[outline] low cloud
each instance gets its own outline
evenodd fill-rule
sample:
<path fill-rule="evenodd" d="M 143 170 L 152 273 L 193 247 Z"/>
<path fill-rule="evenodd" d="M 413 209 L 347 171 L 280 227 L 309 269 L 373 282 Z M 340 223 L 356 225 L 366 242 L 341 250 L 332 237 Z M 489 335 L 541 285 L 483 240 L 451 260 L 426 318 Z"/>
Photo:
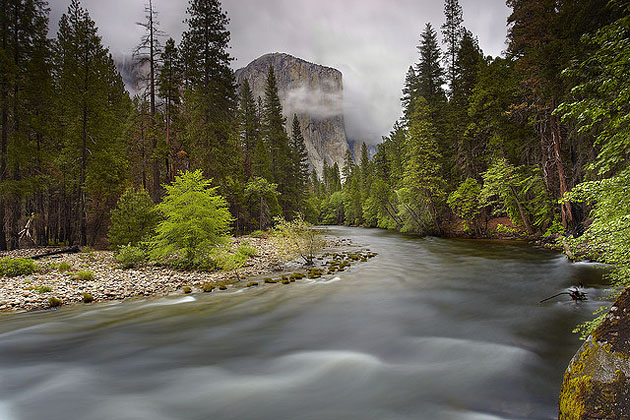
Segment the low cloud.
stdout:
<path fill-rule="evenodd" d="M 337 89 L 333 89 L 324 87 L 312 88 L 306 85 L 302 85 L 287 91 L 285 99 L 285 107 L 292 113 L 303 113 L 311 115 L 314 119 L 325 119 L 343 115 L 344 111 L 344 104 L 343 93 Z"/>

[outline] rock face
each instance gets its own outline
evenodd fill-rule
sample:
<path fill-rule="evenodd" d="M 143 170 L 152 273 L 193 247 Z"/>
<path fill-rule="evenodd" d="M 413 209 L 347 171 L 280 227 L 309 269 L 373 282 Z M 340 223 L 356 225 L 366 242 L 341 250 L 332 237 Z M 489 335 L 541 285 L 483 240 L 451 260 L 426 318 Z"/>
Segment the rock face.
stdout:
<path fill-rule="evenodd" d="M 618 298 L 602 323 L 585 342 L 572 360 L 565 374 L 559 401 L 559 420 L 630 419 L 630 287 Z"/>
<path fill-rule="evenodd" d="M 273 53 L 258 58 L 245 67 L 235 72 L 236 80 L 239 87 L 247 78 L 255 98 L 263 98 L 269 66 L 273 66 L 277 82 L 279 95 L 287 122 L 289 133 L 294 113 L 296 114 L 301 125 L 310 164 L 321 178 L 324 158 L 331 167 L 336 162 L 342 170 L 345 153 L 348 149 L 343 114 L 343 89 L 341 72 L 335 69 L 311 63 L 287 54 Z"/>

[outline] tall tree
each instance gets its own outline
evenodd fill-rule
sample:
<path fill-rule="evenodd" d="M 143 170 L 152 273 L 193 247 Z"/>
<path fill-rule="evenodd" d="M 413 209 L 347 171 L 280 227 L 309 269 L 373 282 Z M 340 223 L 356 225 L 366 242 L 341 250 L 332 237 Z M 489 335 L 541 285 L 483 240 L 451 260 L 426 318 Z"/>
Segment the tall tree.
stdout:
<path fill-rule="evenodd" d="M 418 95 L 424 97 L 430 105 L 444 101 L 445 95 L 443 87 L 444 83 L 444 70 L 440 64 L 441 54 L 437 39 L 437 35 L 431 24 L 427 22 L 425 29 L 421 35 L 421 42 L 418 48 L 420 55 L 420 61 L 417 65 L 415 70 L 418 78 Z"/>
<path fill-rule="evenodd" d="M 247 79 L 246 78 L 240 88 L 239 101 L 239 132 L 243 155 L 244 168 L 245 178 L 248 179 L 252 176 L 253 170 L 252 166 L 253 164 L 255 149 L 260 136 L 260 121 L 258 116 L 257 107 L 254 97 Z"/>
<path fill-rule="evenodd" d="M 461 40 L 464 34 L 464 28 L 462 27 L 463 19 L 463 11 L 458 0 L 445 0 L 444 9 L 446 20 L 442 26 L 443 42 L 447 46 L 445 55 L 446 71 L 450 89 L 452 94 L 454 87 L 456 76 L 456 63 L 457 55 L 460 45 Z"/>
<path fill-rule="evenodd" d="M 306 188 L 306 187 L 310 173 L 309 169 L 308 156 L 302 131 L 297 115 L 294 114 L 292 122 L 292 130 L 290 142 L 291 154 L 293 162 L 293 173 L 296 179 L 299 191 L 303 194 Z"/>
<path fill-rule="evenodd" d="M 190 157 L 197 167 L 203 168 L 206 175 L 214 178 L 219 183 L 230 174 L 237 171 L 238 154 L 233 151 L 238 149 L 235 132 L 235 121 L 237 101 L 233 71 L 230 67 L 231 58 L 228 51 L 230 36 L 227 26 L 229 21 L 218 0 L 190 0 L 185 21 L 187 28 L 182 37 L 181 45 L 185 83 L 188 88 L 185 97 L 184 108 L 187 114 L 185 135 Z"/>
<path fill-rule="evenodd" d="M 159 72 L 159 59 L 162 49 L 158 39 L 161 34 L 158 28 L 157 13 L 154 8 L 153 0 L 148 0 L 145 6 L 146 20 L 142 23 L 136 23 L 146 30 L 142 38 L 140 43 L 134 51 L 134 56 L 136 60 L 136 64 L 142 71 L 142 67 L 148 66 L 148 73 L 146 90 L 149 98 L 150 124 L 149 134 L 151 142 L 151 152 L 152 185 L 149 190 L 152 198 L 156 203 L 159 201 L 161 194 L 160 172 L 159 167 L 157 122 L 156 118 L 157 76 Z"/>
<path fill-rule="evenodd" d="M 172 181 L 174 174 L 170 157 L 176 136 L 173 126 L 179 112 L 179 106 L 181 102 L 180 88 L 182 85 L 182 78 L 183 78 L 179 52 L 174 40 L 170 37 L 166 42 L 162 53 L 161 54 L 162 67 L 157 81 L 158 85 L 158 95 L 162 99 L 164 104 L 165 134 L 165 142 L 166 156 L 165 161 L 166 177 L 167 181 Z"/>

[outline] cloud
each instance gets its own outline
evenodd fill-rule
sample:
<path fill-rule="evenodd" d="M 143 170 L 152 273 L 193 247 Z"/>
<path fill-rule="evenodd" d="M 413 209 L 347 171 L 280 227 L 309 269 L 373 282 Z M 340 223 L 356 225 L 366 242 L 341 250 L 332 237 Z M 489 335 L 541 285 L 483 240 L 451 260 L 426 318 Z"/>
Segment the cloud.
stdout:
<path fill-rule="evenodd" d="M 317 119 L 327 119 L 344 114 L 344 106 L 343 93 L 333 86 L 321 86 L 317 88 L 313 88 L 306 85 L 302 85 L 287 91 L 285 98 L 285 107 L 292 113 L 303 113 L 308 114 Z"/>
<path fill-rule="evenodd" d="M 418 60 L 416 45 L 426 22 L 431 22 L 438 33 L 443 22 L 443 2 L 434 0 L 290 0 L 222 0 L 223 6 L 231 20 L 229 27 L 232 36 L 230 53 L 235 58 L 233 69 L 243 67 L 253 60 L 269 52 L 284 52 L 315 63 L 336 68 L 343 73 L 346 127 L 349 137 L 371 143 L 378 142 L 383 135 L 387 135 L 401 112 L 399 100 L 407 68 Z M 144 0 L 82 0 L 82 5 L 89 10 L 99 29 L 105 43 L 115 55 L 130 54 L 142 35 L 142 29 L 134 23 L 144 20 Z M 464 13 L 464 25 L 478 37 L 485 54 L 498 55 L 505 49 L 506 21 L 509 11 L 503 0 L 460 0 Z M 152 0 L 159 14 L 162 30 L 178 41 L 183 30 L 187 0 Z M 51 33 L 55 32 L 59 18 L 68 6 L 70 0 L 50 0 L 51 14 Z M 319 96 L 315 95 L 309 106 L 318 107 Z M 305 96 L 305 92 L 296 92 L 296 96 Z"/>

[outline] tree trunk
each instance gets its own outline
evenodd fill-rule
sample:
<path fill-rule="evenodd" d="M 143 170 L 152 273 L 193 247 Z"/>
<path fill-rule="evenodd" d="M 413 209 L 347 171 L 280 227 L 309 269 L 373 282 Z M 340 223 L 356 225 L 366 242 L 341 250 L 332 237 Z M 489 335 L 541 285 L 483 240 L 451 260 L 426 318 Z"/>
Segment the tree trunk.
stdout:
<path fill-rule="evenodd" d="M 552 139 L 555 157 L 557 172 L 558 172 L 560 191 L 560 197 L 563 198 L 568 189 L 567 190 L 566 178 L 561 153 L 561 144 L 562 140 L 560 128 L 556 116 L 552 114 L 556 106 L 556 101 L 554 96 L 551 103 L 552 113 L 550 117 L 550 122 L 552 134 Z M 566 229 L 569 224 L 573 224 L 573 216 L 570 203 L 566 202 L 562 202 L 561 206 L 561 210 L 563 227 Z"/>

